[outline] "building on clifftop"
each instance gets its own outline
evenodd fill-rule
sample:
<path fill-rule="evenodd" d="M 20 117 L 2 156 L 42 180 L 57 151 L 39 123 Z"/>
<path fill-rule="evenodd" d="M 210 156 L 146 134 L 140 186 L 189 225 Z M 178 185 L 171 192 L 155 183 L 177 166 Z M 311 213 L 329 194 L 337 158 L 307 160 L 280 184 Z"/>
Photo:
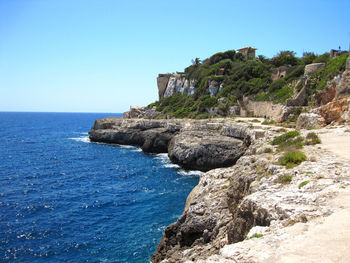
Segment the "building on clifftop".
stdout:
<path fill-rule="evenodd" d="M 246 47 L 236 50 L 241 53 L 244 56 L 248 58 L 255 58 L 255 50 L 257 50 L 256 48 L 250 47 Z"/>
<path fill-rule="evenodd" d="M 341 55 L 350 52 L 348 51 L 342 51 L 340 47 L 339 46 L 339 50 L 331 49 L 330 52 L 330 57 L 332 58 L 337 57 Z"/>

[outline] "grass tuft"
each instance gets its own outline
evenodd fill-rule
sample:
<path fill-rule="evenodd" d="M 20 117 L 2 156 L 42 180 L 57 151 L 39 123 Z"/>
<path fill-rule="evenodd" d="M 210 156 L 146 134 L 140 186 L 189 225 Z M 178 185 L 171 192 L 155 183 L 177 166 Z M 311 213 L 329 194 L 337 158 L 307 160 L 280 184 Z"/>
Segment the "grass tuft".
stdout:
<path fill-rule="evenodd" d="M 280 161 L 280 163 L 288 168 L 292 168 L 298 165 L 304 161 L 306 161 L 307 158 L 305 154 L 299 151 L 287 151 L 282 157 Z"/>
<path fill-rule="evenodd" d="M 311 181 L 303 181 L 303 182 L 299 184 L 298 188 L 300 189 L 309 183 Z"/>
<path fill-rule="evenodd" d="M 256 234 L 252 235 L 249 239 L 258 238 L 260 238 L 264 236 L 261 234 Z"/>

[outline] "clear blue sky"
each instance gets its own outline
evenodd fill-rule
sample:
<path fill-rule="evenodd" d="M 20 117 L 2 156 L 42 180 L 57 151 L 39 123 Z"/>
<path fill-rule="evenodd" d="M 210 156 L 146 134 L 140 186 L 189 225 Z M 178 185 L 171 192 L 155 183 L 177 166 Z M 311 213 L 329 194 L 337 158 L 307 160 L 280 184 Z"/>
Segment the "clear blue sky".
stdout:
<path fill-rule="evenodd" d="M 83 112 L 122 112 L 128 110 L 129 105 L 147 105 L 157 99 L 157 91 L 156 78 L 158 73 L 181 71 L 191 63 L 191 59 L 197 57 L 204 59 L 217 52 L 249 46 L 258 47 L 258 53 L 269 57 L 275 56 L 280 50 L 294 50 L 300 57 L 303 51 L 312 51 L 319 54 L 327 52 L 332 48 L 348 49 L 350 38 L 350 0 L 302 0 L 284 1 L 270 0 L 266 1 L 256 0 L 237 1 L 231 0 L 180 0 L 176 1 L 158 0 L 0 0 L 0 111 L 48 111 Z"/>

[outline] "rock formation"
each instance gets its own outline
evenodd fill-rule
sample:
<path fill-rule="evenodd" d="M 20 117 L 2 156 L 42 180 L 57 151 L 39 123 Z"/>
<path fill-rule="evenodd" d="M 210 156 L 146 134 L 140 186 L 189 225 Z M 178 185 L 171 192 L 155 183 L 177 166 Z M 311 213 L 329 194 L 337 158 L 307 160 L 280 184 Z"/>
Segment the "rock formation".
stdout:
<path fill-rule="evenodd" d="M 133 118 L 142 119 L 155 119 L 158 115 L 159 117 L 160 112 L 157 112 L 155 108 L 141 107 L 133 105 L 131 106 L 129 111 L 124 113 L 123 116 L 123 118 L 129 119 Z"/>
<path fill-rule="evenodd" d="M 219 167 L 224 167 L 232 165 L 243 155 L 249 145 L 251 135 L 249 129 L 243 129 L 239 124 L 222 119 L 206 120 L 199 121 L 191 120 L 157 120 L 135 119 L 107 118 L 97 120 L 89 133 L 91 141 L 129 145 L 136 145 L 141 147 L 143 151 L 151 153 L 168 153 L 170 159 L 174 162 L 187 169 L 192 169 L 205 171 Z"/>
<path fill-rule="evenodd" d="M 189 95 L 193 95 L 196 89 L 195 86 L 195 80 L 187 80 L 184 76 L 183 74 L 159 74 L 157 80 L 158 90 L 159 100 L 165 97 L 169 97 L 174 95 L 178 93 Z"/>

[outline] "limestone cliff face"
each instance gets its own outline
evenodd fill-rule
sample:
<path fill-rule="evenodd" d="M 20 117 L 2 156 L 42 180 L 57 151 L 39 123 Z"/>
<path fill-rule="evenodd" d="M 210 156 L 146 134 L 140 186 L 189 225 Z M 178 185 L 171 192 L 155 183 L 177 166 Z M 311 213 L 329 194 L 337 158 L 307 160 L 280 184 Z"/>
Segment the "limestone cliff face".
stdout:
<path fill-rule="evenodd" d="M 184 77 L 184 75 L 180 74 L 159 74 L 157 79 L 158 91 L 159 99 L 172 96 L 178 93 L 189 95 L 193 95 L 196 89 L 195 86 L 196 81 L 194 80 L 189 80 Z"/>
<path fill-rule="evenodd" d="M 196 80 L 187 80 L 183 74 L 159 74 L 157 80 L 159 100 L 165 97 L 169 97 L 179 93 L 186 95 L 193 95 L 196 90 Z M 224 86 L 222 82 L 214 80 L 209 80 L 207 84 L 208 86 L 208 90 L 211 96 L 215 96 L 221 91 Z"/>

